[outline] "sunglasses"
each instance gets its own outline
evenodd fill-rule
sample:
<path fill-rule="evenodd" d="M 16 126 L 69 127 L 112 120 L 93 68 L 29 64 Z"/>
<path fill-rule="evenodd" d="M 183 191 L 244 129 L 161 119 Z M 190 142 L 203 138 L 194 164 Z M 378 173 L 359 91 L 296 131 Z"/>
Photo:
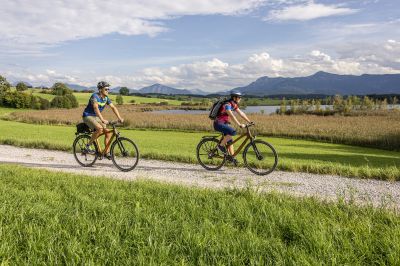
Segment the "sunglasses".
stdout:
<path fill-rule="evenodd" d="M 107 91 L 111 90 L 108 88 L 103 89 L 106 91 Z"/>

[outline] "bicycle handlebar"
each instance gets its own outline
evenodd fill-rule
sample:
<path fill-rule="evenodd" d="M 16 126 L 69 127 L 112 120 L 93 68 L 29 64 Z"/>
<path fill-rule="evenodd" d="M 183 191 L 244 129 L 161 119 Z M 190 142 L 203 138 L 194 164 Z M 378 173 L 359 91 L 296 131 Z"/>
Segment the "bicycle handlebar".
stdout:
<path fill-rule="evenodd" d="M 249 122 L 251 123 L 246 124 L 246 128 L 248 128 L 255 125 L 255 123 L 253 122 Z"/>
<path fill-rule="evenodd" d="M 115 121 L 109 121 L 108 125 L 109 124 L 111 126 L 122 125 L 122 123 L 121 123 L 117 120 Z"/>

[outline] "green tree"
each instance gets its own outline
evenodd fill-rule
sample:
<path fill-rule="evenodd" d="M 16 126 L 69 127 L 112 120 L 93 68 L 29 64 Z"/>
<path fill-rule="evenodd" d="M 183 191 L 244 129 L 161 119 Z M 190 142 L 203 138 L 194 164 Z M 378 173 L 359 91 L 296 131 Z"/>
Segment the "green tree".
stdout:
<path fill-rule="evenodd" d="M 282 100 L 279 111 L 279 114 L 283 114 L 282 115 L 286 113 L 287 109 L 287 103 L 285 98 L 285 96 Z"/>
<path fill-rule="evenodd" d="M 335 95 L 333 99 L 333 110 L 336 112 L 343 112 L 344 108 L 343 97 L 340 95 Z"/>
<path fill-rule="evenodd" d="M 54 84 L 51 89 L 52 90 L 52 94 L 56 95 L 61 96 L 68 94 L 72 94 L 74 92 L 68 88 L 65 84 L 58 82 Z"/>
<path fill-rule="evenodd" d="M 321 100 L 317 99 L 315 102 L 315 110 L 317 113 L 321 113 L 322 112 L 321 105 Z"/>
<path fill-rule="evenodd" d="M 6 78 L 0 75 L 0 92 L 4 91 L 8 91 L 9 90 L 11 86 L 6 79 Z"/>
<path fill-rule="evenodd" d="M 119 91 L 120 95 L 129 95 L 129 89 L 126 87 L 121 87 Z"/>
<path fill-rule="evenodd" d="M 118 105 L 122 105 L 123 103 L 123 97 L 121 95 L 117 95 L 116 100 L 116 101 Z"/>
<path fill-rule="evenodd" d="M 372 110 L 374 106 L 374 102 L 367 96 L 364 96 L 364 97 L 362 101 L 362 109 L 367 110 Z"/>
<path fill-rule="evenodd" d="M 19 91 L 24 91 L 28 89 L 27 85 L 24 83 L 23 82 L 19 82 L 16 86 L 16 90 Z"/>

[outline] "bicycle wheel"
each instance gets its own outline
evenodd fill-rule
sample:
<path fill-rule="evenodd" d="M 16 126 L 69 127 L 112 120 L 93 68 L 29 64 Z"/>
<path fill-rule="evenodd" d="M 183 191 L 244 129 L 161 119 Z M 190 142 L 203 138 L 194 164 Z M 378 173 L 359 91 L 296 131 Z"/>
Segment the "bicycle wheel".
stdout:
<path fill-rule="evenodd" d="M 243 155 L 244 163 L 249 170 L 254 173 L 258 175 L 266 175 L 272 172 L 276 168 L 278 161 L 278 156 L 275 150 L 272 145 L 264 141 L 260 140 L 255 140 L 247 145 L 244 150 Z"/>
<path fill-rule="evenodd" d="M 74 156 L 76 160 L 81 166 L 88 167 L 93 165 L 97 159 L 98 157 L 98 152 L 97 146 L 95 142 L 90 146 L 90 150 L 95 151 L 93 154 L 88 153 L 83 151 L 85 150 L 86 144 L 90 141 L 91 137 L 91 136 L 84 134 L 86 135 L 81 135 L 77 136 L 73 144 L 73 148 Z"/>
<path fill-rule="evenodd" d="M 226 158 L 222 152 L 217 149 L 217 146 L 219 142 L 217 139 L 213 138 L 203 138 L 197 146 L 196 153 L 198 161 L 205 169 L 214 171 L 220 169 L 224 164 L 226 160 Z"/>
<path fill-rule="evenodd" d="M 121 137 L 114 141 L 110 149 L 111 157 L 114 164 L 119 170 L 127 172 L 133 170 L 136 166 L 138 162 L 139 158 L 139 152 L 137 147 L 133 141 L 127 138 Z"/>

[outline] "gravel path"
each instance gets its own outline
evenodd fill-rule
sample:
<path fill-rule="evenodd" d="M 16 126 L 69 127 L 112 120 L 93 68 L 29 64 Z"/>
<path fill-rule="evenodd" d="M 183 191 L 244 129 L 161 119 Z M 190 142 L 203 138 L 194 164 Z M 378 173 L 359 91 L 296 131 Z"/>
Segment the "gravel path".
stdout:
<path fill-rule="evenodd" d="M 400 182 L 393 182 L 363 179 L 347 178 L 336 176 L 286 172 L 277 171 L 267 176 L 258 176 L 254 175 L 246 169 L 225 167 L 215 172 L 208 171 L 198 165 L 161 161 L 140 159 L 138 166 L 132 171 L 127 173 L 119 171 L 108 159 L 95 162 L 94 167 L 86 168 L 79 166 L 72 154 L 67 152 L 22 148 L 0 144 L 0 163 L 15 163 L 30 167 L 47 169 L 54 171 L 77 173 L 94 176 L 101 176 L 126 180 L 147 179 L 184 185 L 211 188 L 255 187 L 263 191 L 274 191 L 283 192 L 300 197 L 311 196 L 329 200 L 336 200 L 340 198 L 351 199 L 360 204 L 370 204 L 392 208 L 400 209 Z"/>

